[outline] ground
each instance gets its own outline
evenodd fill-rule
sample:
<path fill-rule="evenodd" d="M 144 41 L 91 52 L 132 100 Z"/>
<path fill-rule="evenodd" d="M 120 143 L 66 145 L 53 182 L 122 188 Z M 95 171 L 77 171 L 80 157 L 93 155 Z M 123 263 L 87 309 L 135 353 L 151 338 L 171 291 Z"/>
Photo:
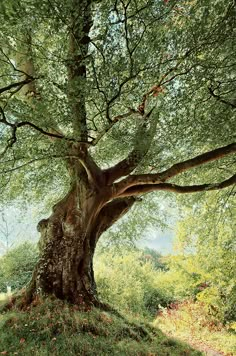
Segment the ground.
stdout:
<path fill-rule="evenodd" d="M 88 311 L 80 312 L 77 307 L 57 300 L 48 300 L 46 301 L 38 301 L 25 310 L 20 311 L 14 308 L 0 315 L 0 355 L 22 355 L 26 356 L 30 355 L 41 356 L 80 355 L 89 356 L 116 355 L 165 356 L 199 356 L 203 354 L 187 345 L 172 338 L 168 337 L 157 328 L 152 327 L 146 322 L 125 317 L 117 313 L 107 312 L 94 308 Z"/>

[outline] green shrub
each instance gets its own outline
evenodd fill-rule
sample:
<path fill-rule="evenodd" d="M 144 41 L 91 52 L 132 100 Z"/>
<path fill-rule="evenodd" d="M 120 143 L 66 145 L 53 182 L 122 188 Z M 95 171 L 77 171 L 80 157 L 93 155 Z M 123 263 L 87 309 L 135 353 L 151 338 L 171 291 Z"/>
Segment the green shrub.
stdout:
<path fill-rule="evenodd" d="M 157 310 L 161 307 L 168 307 L 174 300 L 173 295 L 171 295 L 167 293 L 163 290 L 156 288 L 152 288 L 149 290 L 145 290 L 144 293 L 144 306 L 147 311 L 152 315 L 155 316 L 157 312 Z"/>
<path fill-rule="evenodd" d="M 208 312 L 209 316 L 214 316 L 218 320 L 224 323 L 231 321 L 236 321 L 236 285 L 232 288 L 228 288 L 223 290 L 216 286 L 212 285 L 204 290 L 197 294 L 197 300 L 203 303 Z"/>
<path fill-rule="evenodd" d="M 8 251 L 5 255 L 1 257 L 0 262 L 0 292 L 6 292 L 6 287 L 11 286 L 13 290 L 22 288 L 30 279 L 35 265 L 38 259 L 38 252 L 37 247 L 33 244 L 29 242 L 24 242 L 24 243 Z"/>
<path fill-rule="evenodd" d="M 143 260 L 143 253 L 139 251 L 135 251 L 127 252 L 122 255 L 110 250 L 97 256 L 95 260 L 95 273 L 99 295 L 101 299 L 121 310 L 127 310 L 134 313 L 140 313 L 144 315 L 155 314 L 160 305 L 166 306 L 171 300 L 170 293 L 166 294 L 158 288 L 158 281 L 159 271 L 157 271 L 151 261 L 147 260 Z"/>
<path fill-rule="evenodd" d="M 236 321 L 236 285 L 234 285 L 229 291 L 224 299 L 226 300 L 226 303 L 224 305 L 224 320 L 225 324 L 227 322 Z"/>

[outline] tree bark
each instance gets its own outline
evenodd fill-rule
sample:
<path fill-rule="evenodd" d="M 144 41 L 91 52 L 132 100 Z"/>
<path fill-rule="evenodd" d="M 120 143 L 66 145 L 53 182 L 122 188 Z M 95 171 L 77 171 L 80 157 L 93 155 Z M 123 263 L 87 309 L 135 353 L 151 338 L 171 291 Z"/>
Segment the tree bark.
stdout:
<path fill-rule="evenodd" d="M 100 304 L 97 294 L 93 268 L 93 259 L 95 248 L 100 236 L 122 216 L 131 208 L 135 201 L 132 197 L 128 198 L 109 200 L 109 195 L 106 188 L 93 192 L 91 189 L 86 191 L 85 200 L 82 196 L 84 193 L 79 189 L 78 185 L 74 183 L 67 195 L 59 202 L 54 207 L 51 216 L 47 219 L 41 220 L 38 225 L 38 229 L 41 234 L 41 238 L 39 242 L 40 254 L 40 259 L 35 269 L 30 285 L 26 294 L 28 303 L 32 301 L 36 295 L 40 295 L 44 296 L 51 295 L 81 306 L 96 305 Z"/>
<path fill-rule="evenodd" d="M 79 196 L 74 186 L 65 197 L 58 203 L 54 206 L 52 215 L 47 219 L 41 220 L 38 225 L 38 229 L 42 235 L 39 243 L 40 251 L 40 259 L 35 271 L 31 285 L 31 295 L 37 294 L 50 295 L 54 295 L 58 298 L 67 300 L 73 303 L 80 304 L 87 303 L 95 303 L 97 299 L 96 287 L 93 270 L 93 257 L 96 244 L 99 236 L 96 231 L 92 231 L 91 227 L 86 226 L 86 220 L 89 225 L 89 219 L 86 215 L 86 207 L 79 208 Z M 91 215 L 95 212 L 91 211 Z"/>

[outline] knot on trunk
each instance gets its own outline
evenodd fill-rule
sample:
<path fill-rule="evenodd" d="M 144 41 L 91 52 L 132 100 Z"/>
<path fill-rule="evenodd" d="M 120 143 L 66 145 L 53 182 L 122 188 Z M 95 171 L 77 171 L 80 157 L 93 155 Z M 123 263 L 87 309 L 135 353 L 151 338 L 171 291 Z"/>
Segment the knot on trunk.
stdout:
<path fill-rule="evenodd" d="M 37 231 L 41 232 L 41 231 L 47 227 L 49 220 L 50 219 L 43 219 L 40 221 L 39 222 L 37 226 Z"/>

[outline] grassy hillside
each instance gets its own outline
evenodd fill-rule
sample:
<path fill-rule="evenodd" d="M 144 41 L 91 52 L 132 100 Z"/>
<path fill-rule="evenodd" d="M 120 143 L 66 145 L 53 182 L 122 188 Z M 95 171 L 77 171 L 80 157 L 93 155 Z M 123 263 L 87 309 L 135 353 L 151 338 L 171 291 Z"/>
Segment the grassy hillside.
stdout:
<path fill-rule="evenodd" d="M 44 302 L 39 301 L 34 305 L 23 311 L 15 309 L 0 314 L 0 354 L 11 355 L 46 355 L 94 355 L 98 356 L 107 355 L 144 355 L 173 356 L 177 355 L 181 356 L 188 355 L 194 356 L 201 355 L 200 351 L 195 351 L 187 345 L 167 337 L 157 328 L 153 328 L 148 324 L 110 312 L 105 312 L 95 308 L 85 312 L 81 312 L 75 307 L 57 300 L 48 300 Z"/>

